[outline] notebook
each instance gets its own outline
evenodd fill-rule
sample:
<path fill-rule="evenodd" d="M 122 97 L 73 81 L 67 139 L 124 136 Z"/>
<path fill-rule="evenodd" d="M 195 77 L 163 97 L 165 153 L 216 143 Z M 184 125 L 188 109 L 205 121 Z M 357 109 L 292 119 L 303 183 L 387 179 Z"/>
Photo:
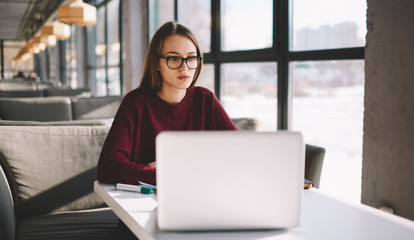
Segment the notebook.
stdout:
<path fill-rule="evenodd" d="M 156 139 L 156 165 L 157 196 L 158 204 L 157 215 L 158 225 L 161 230 L 226 230 L 275 229 L 297 227 L 300 223 L 301 201 L 304 179 L 304 147 L 302 135 L 297 132 L 280 131 L 275 132 L 217 131 L 173 131 L 160 133 Z"/>

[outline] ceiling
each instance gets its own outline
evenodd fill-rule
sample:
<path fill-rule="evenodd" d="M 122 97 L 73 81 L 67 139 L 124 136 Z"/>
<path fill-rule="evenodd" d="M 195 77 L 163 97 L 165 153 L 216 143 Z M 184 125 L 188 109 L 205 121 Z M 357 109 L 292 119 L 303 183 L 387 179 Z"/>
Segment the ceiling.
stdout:
<path fill-rule="evenodd" d="M 54 14 L 56 14 L 57 8 L 66 0 L 0 0 L 0 40 L 28 40 L 32 38 L 34 34 L 36 34 L 41 26 Z"/>

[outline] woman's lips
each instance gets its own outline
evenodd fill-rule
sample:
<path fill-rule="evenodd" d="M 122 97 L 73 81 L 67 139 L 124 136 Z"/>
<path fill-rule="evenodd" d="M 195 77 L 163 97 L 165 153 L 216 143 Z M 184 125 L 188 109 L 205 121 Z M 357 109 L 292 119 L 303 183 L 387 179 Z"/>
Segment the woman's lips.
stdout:
<path fill-rule="evenodd" d="M 190 79 L 190 76 L 188 75 L 182 75 L 177 78 L 179 79 L 185 81 Z"/>

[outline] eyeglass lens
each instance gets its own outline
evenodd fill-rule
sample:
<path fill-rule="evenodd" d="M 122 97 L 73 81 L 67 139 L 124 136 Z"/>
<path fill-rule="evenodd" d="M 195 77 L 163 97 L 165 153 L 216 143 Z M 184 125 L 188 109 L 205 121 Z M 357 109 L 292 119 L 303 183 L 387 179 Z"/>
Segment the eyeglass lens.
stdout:
<path fill-rule="evenodd" d="M 189 69 L 195 69 L 197 68 L 200 61 L 200 59 L 196 57 L 190 57 L 186 59 L 182 58 L 179 58 L 173 57 L 171 58 L 167 58 L 167 64 L 169 68 L 173 69 L 177 69 L 181 67 L 185 59 L 186 64 Z"/>

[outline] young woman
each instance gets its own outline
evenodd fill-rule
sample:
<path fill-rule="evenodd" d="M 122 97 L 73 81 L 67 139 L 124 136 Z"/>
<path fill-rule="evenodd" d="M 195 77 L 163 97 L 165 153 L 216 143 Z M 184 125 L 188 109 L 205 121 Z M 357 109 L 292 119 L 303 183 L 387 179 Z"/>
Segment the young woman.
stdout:
<path fill-rule="evenodd" d="M 168 22 L 157 31 L 152 39 L 145 59 L 144 70 L 140 86 L 126 95 L 121 103 L 103 147 L 98 164 L 98 181 L 108 183 L 122 183 L 137 184 L 141 181 L 155 185 L 155 138 L 161 131 L 170 130 L 237 130 L 235 126 L 213 93 L 205 88 L 194 86 L 200 74 L 202 67 L 202 53 L 194 34 L 184 26 L 173 22 Z"/>

